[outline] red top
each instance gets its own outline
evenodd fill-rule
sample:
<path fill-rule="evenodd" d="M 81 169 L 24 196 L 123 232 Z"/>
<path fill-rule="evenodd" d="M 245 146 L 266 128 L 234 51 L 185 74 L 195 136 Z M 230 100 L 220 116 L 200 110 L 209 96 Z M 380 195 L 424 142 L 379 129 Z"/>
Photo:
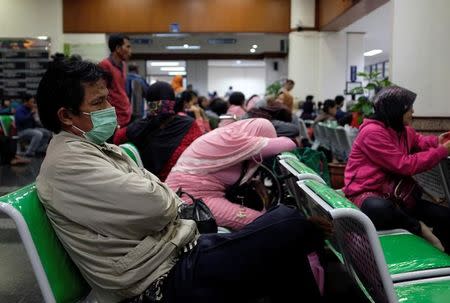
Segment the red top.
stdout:
<path fill-rule="evenodd" d="M 122 62 L 122 66 L 120 67 L 114 64 L 110 58 L 107 58 L 102 61 L 98 65 L 104 69 L 104 70 L 110 73 L 112 77 L 111 85 L 112 86 L 108 87 L 109 91 L 108 100 L 111 105 L 115 107 L 116 111 L 118 124 L 122 127 L 126 126 L 130 122 L 131 116 L 131 105 L 125 90 L 126 74 L 126 66 L 124 62 Z"/>

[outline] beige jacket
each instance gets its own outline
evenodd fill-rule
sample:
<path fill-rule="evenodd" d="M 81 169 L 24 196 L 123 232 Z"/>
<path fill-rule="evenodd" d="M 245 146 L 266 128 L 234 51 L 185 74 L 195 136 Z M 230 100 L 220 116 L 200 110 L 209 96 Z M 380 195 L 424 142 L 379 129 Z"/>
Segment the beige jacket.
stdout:
<path fill-rule="evenodd" d="M 54 136 L 50 143 L 36 183 L 39 196 L 58 237 L 71 257 L 93 289 L 99 302 L 115 302 L 141 293 L 157 278 L 170 270 L 175 263 L 178 254 L 185 245 L 195 240 L 198 234 L 194 221 L 177 219 L 177 207 L 181 201 L 172 190 L 147 170 L 141 169 L 115 145 L 106 144 L 101 146 L 90 142 L 83 138 L 64 131 Z"/>

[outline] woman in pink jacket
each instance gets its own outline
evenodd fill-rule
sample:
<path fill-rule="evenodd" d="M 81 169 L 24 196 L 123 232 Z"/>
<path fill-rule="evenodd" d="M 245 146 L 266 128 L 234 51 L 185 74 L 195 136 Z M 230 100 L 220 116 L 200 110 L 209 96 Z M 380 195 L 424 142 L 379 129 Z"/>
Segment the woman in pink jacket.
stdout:
<path fill-rule="evenodd" d="M 392 197 L 395 186 L 402 179 L 404 184 L 414 175 L 429 170 L 450 154 L 450 142 L 444 142 L 449 133 L 438 136 L 423 136 L 417 133 L 411 126 L 414 101 L 417 95 L 406 89 L 395 86 L 382 89 L 376 96 L 374 102 L 375 112 L 372 119 L 365 119 L 353 146 L 345 171 L 345 184 L 344 193 L 352 201 L 372 220 L 378 230 L 402 228 L 422 236 L 438 248 L 450 252 L 450 209 L 422 200 L 420 196 L 413 193 L 410 199 L 395 203 Z M 428 226 L 433 226 L 433 231 Z"/>
<path fill-rule="evenodd" d="M 240 177 L 242 165 L 245 160 L 251 160 L 247 172 L 244 176 L 242 182 L 248 180 L 255 171 L 264 158 L 274 156 L 281 152 L 294 149 L 296 145 L 291 139 L 284 137 L 277 137 L 275 130 L 271 122 L 265 119 L 258 118 L 241 120 L 214 130 L 196 139 L 182 154 L 166 179 L 166 183 L 175 191 L 180 187 L 185 191 L 196 197 L 202 198 L 212 211 L 219 226 L 223 226 L 236 230 L 240 229 L 260 216 L 263 212 L 254 210 L 231 202 L 224 197 L 226 189 L 235 183 Z"/>

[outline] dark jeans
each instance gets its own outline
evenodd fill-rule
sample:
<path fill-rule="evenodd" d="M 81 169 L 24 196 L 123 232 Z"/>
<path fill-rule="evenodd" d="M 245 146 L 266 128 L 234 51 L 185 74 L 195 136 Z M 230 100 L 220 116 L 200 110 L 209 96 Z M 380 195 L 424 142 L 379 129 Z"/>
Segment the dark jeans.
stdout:
<path fill-rule="evenodd" d="M 392 201 L 381 198 L 373 197 L 368 197 L 362 204 L 361 209 L 373 222 L 377 230 L 382 230 L 400 228 L 405 229 L 417 235 L 421 235 L 421 229 L 419 220 L 424 222 L 428 226 L 433 227 L 433 232 L 439 239 L 445 248 L 447 253 L 450 253 L 450 209 L 424 200 L 418 200 L 414 209 L 404 209 L 399 207 Z"/>
<path fill-rule="evenodd" d="M 15 157 L 16 151 L 16 142 L 10 138 L 3 135 L 0 135 L 0 164 L 10 164 L 10 161 Z"/>
<path fill-rule="evenodd" d="M 270 297 L 271 303 L 282 302 L 320 302 L 320 296 L 306 255 L 323 245 L 323 237 L 313 224 L 306 220 L 297 210 L 284 206 L 276 206 L 250 224 L 239 231 L 227 234 L 205 234 L 200 236 L 197 246 L 191 252 L 183 254 L 164 282 L 163 291 L 165 302 L 194 302 L 198 303 L 245 302 L 263 297 Z"/>

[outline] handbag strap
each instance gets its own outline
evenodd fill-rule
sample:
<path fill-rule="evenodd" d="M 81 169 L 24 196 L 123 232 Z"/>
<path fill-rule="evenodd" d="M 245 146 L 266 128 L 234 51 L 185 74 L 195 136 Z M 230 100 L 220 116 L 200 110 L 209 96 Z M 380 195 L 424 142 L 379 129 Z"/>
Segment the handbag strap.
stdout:
<path fill-rule="evenodd" d="M 183 191 L 181 187 L 179 187 L 176 192 L 177 196 L 181 198 L 182 195 L 186 195 L 192 200 L 193 204 L 196 204 L 196 200 L 198 199 L 195 198 L 190 194 L 184 191 Z"/>
<path fill-rule="evenodd" d="M 242 163 L 241 172 L 239 179 L 232 185 L 231 186 L 232 188 L 237 187 L 239 186 L 241 182 L 248 170 L 249 164 L 249 160 L 247 160 Z"/>

